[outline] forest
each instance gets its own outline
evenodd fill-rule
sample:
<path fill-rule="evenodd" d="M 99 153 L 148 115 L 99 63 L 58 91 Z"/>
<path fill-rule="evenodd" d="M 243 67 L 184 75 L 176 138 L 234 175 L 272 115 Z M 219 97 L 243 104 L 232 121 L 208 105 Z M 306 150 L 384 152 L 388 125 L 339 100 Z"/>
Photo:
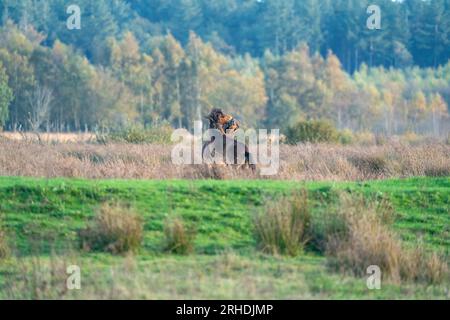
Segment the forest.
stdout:
<path fill-rule="evenodd" d="M 213 107 L 222 108 L 235 115 L 248 127 L 286 128 L 300 120 L 328 120 L 341 130 L 347 129 L 356 132 L 370 131 L 377 134 L 394 135 L 410 132 L 436 136 L 447 136 L 449 132 L 450 76 L 450 0 L 334 0 L 138 0 L 134 1 L 116 0 L 95 1 L 77 0 L 70 3 L 60 0 L 0 0 L 0 127 L 9 131 L 94 131 L 103 128 L 116 128 L 134 124 L 150 127 L 163 124 L 189 128 Z M 367 8 L 372 4 L 379 5 L 381 14 L 381 28 L 373 31 L 367 27 Z M 81 28 L 73 30 L 67 27 L 67 7 L 73 3 L 81 8 Z"/>
<path fill-rule="evenodd" d="M 450 0 L 0 0 L 0 300 L 175 300 L 188 306 L 192 300 L 285 300 L 450 300 Z M 221 132 L 200 134 L 198 121 Z M 166 315 L 175 315 L 175 309 L 164 303 Z"/>

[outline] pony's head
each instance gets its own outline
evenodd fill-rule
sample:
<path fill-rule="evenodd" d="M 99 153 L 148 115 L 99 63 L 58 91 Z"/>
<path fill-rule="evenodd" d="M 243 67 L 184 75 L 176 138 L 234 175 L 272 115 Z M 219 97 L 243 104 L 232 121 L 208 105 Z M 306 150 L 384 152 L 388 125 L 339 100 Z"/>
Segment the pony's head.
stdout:
<path fill-rule="evenodd" d="M 213 109 L 206 117 L 209 121 L 210 125 L 210 129 L 217 129 L 221 131 L 223 130 L 225 134 L 228 131 L 236 131 L 239 127 L 239 122 L 230 115 L 226 114 L 220 109 Z"/>

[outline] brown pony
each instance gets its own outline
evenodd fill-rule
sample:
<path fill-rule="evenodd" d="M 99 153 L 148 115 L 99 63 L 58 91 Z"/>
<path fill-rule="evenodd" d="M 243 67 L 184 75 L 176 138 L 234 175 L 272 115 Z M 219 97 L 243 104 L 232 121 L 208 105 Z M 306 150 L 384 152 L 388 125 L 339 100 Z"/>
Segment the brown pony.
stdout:
<path fill-rule="evenodd" d="M 221 109 L 213 109 L 207 117 L 205 118 L 209 120 L 209 128 L 218 130 L 221 134 L 223 139 L 223 150 L 222 154 L 225 158 L 227 153 L 234 153 L 234 165 L 238 165 L 238 152 L 239 148 L 245 149 L 245 164 L 249 166 L 253 170 L 257 169 L 255 165 L 254 166 L 253 155 L 249 151 L 248 145 L 242 143 L 235 140 L 233 134 L 240 128 L 240 123 L 236 120 L 230 115 L 225 114 Z M 215 142 L 215 137 L 212 137 L 210 141 L 205 142 L 203 146 L 202 152 L 202 156 L 204 159 L 205 151 Z M 230 148 L 234 148 L 234 150 Z"/>

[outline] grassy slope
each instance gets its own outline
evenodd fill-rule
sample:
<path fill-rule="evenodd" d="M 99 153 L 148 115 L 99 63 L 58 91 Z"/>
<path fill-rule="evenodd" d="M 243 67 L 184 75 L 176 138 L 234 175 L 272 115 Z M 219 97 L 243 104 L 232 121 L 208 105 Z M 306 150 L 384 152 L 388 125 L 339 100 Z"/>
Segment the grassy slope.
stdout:
<path fill-rule="evenodd" d="M 311 183 L 260 181 L 120 181 L 113 180 L 97 181 L 58 179 L 51 180 L 22 178 L 0 178 L 0 213 L 20 252 L 25 254 L 38 250 L 45 255 L 49 248 L 74 244 L 77 230 L 85 225 L 100 202 L 111 200 L 117 200 L 134 205 L 146 219 L 144 247 L 137 260 L 138 265 L 134 273 L 146 277 L 148 273 L 159 275 L 146 281 L 149 287 L 133 290 L 134 296 L 151 298 L 188 297 L 200 298 L 219 297 L 307 298 L 312 296 L 340 298 L 347 297 L 442 297 L 442 292 L 435 288 L 428 288 L 388 286 L 378 292 L 370 292 L 366 289 L 364 280 L 329 274 L 324 265 L 324 259 L 311 254 L 297 259 L 264 257 L 255 253 L 251 224 L 251 215 L 255 207 L 261 205 L 264 198 L 290 192 L 294 188 L 308 188 L 314 209 L 318 214 L 334 201 L 335 190 L 359 191 L 376 198 L 389 197 L 399 215 L 395 226 L 405 240 L 413 245 L 418 238 L 422 238 L 428 247 L 449 253 L 450 243 L 450 178 L 428 179 L 424 178 L 356 183 Z M 164 218 L 172 215 L 178 215 L 197 228 L 196 255 L 189 257 L 175 257 L 160 254 Z M 111 265 L 121 265 L 123 258 L 100 254 L 84 254 L 80 259 L 93 270 L 88 273 L 93 275 Z M 219 253 L 231 250 L 235 253 L 230 263 L 229 254 Z M 211 287 L 210 282 L 219 284 L 220 291 Z M 193 275 L 191 280 L 181 275 L 187 273 Z M 132 284 L 131 279 L 124 279 L 123 283 Z M 244 289 L 238 289 L 244 282 L 248 283 Z"/>

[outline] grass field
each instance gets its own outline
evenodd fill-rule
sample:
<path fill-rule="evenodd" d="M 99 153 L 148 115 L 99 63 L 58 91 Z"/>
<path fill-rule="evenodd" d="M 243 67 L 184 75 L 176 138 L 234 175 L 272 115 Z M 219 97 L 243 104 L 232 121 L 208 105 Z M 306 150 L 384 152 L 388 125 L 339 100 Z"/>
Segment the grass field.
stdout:
<path fill-rule="evenodd" d="M 264 179 L 291 181 L 355 181 L 420 177 L 450 177 L 450 145 L 442 142 L 418 143 L 406 143 L 392 139 L 382 144 L 358 145 L 302 144 L 294 146 L 280 144 L 280 167 L 278 173 L 272 176 L 261 176 L 258 171 L 230 170 L 218 168 L 214 170 L 202 165 L 191 165 L 181 166 L 173 164 L 171 160 L 172 145 L 157 143 L 153 144 L 109 143 L 104 144 L 75 142 L 53 143 L 6 139 L 0 136 L 0 176 L 21 176 L 25 177 L 105 179 L 186 180 L 208 179 L 231 180 L 259 180 Z"/>
<path fill-rule="evenodd" d="M 360 278 L 331 271 L 327 268 L 326 258 L 316 252 L 308 251 L 299 257 L 271 256 L 260 253 L 256 247 L 252 219 L 255 210 L 263 204 L 265 199 L 290 193 L 294 189 L 308 189 L 313 214 L 321 216 L 336 202 L 337 191 L 364 194 L 366 198 L 390 200 L 396 212 L 394 227 L 408 246 L 415 247 L 420 241 L 427 250 L 441 253 L 448 261 L 450 244 L 450 178 L 419 178 L 361 182 L 337 182 L 225 181 L 200 180 L 196 181 L 169 180 L 163 181 L 49 179 L 0 177 L 0 216 L 15 254 L 0 261 L 0 298 L 152 298 L 199 299 L 222 298 L 250 299 L 355 298 L 431 298 L 450 299 L 449 284 L 429 285 L 414 283 L 394 283 L 383 281 L 382 290 L 368 290 L 365 277 Z M 79 250 L 77 234 L 87 223 L 102 202 L 118 201 L 132 206 L 144 220 L 144 238 L 142 248 L 134 255 L 117 256 L 105 253 L 90 253 Z M 175 216 L 180 217 L 196 230 L 195 253 L 185 256 L 163 253 L 164 220 Z M 64 267 L 69 264 L 80 265 L 82 273 L 82 291 L 66 291 Z"/>

